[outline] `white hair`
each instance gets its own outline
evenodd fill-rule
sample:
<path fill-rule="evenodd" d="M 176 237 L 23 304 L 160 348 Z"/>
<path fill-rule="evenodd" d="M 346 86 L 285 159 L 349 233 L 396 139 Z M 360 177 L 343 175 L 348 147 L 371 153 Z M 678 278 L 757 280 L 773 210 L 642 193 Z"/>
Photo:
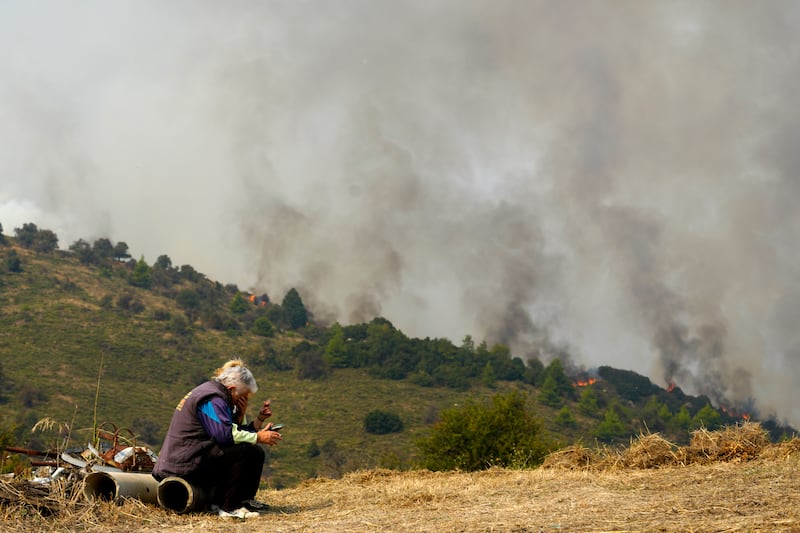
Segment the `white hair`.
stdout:
<path fill-rule="evenodd" d="M 232 386 L 239 390 L 246 387 L 251 393 L 257 393 L 258 387 L 255 378 L 250 370 L 243 366 L 236 365 L 223 368 L 213 379 L 227 387 Z"/>

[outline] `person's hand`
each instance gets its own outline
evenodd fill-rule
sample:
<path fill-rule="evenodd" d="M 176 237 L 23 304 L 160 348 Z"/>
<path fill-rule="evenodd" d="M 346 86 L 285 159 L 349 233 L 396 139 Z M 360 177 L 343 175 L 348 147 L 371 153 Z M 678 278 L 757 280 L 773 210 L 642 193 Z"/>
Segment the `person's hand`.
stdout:
<path fill-rule="evenodd" d="M 272 446 L 276 445 L 281 439 L 282 441 L 282 436 L 279 432 L 271 430 L 272 424 L 268 424 L 267 427 L 257 432 L 257 442 L 263 444 L 267 445 Z"/>
<path fill-rule="evenodd" d="M 241 424 L 244 418 L 245 413 L 248 406 L 248 398 L 245 396 L 240 396 L 236 402 L 236 420 L 237 424 Z"/>
<path fill-rule="evenodd" d="M 263 423 L 265 419 L 272 415 L 271 406 L 271 400 L 265 400 L 260 410 L 258 415 L 258 419 Z"/>

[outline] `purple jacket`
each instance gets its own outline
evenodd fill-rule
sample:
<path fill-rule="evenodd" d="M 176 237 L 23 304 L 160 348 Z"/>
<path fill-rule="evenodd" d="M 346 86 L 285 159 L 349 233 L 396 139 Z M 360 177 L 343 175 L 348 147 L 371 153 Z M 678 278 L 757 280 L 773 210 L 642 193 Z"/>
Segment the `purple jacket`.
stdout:
<path fill-rule="evenodd" d="M 222 455 L 220 444 L 232 443 L 230 428 L 231 401 L 229 393 L 223 385 L 213 380 L 201 384 L 191 391 L 179 402 L 174 413 L 153 472 L 156 478 L 161 479 L 171 476 L 184 476 L 196 470 L 200 465 L 204 458 Z M 208 424 L 208 420 L 201 420 L 197 413 L 200 405 L 212 405 L 223 408 L 222 426 L 227 425 L 227 438 L 219 443 L 215 438 L 221 436 L 209 434 L 203 422 Z"/>

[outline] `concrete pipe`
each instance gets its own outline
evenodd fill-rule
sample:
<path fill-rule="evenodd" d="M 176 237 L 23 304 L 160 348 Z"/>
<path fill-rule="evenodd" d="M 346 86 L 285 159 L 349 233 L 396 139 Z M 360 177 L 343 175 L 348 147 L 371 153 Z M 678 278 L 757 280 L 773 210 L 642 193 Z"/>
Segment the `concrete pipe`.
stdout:
<path fill-rule="evenodd" d="M 104 500 L 118 502 L 123 498 L 135 498 L 147 503 L 158 503 L 158 498 L 157 494 L 158 482 L 148 473 L 102 472 L 93 472 L 86 477 L 83 491 L 85 496 L 89 500 Z"/>
<path fill-rule="evenodd" d="M 157 494 L 158 502 L 164 508 L 181 513 L 204 510 L 211 499 L 208 491 L 200 487 L 191 484 L 182 478 L 176 477 L 167 477 L 158 486 Z"/>

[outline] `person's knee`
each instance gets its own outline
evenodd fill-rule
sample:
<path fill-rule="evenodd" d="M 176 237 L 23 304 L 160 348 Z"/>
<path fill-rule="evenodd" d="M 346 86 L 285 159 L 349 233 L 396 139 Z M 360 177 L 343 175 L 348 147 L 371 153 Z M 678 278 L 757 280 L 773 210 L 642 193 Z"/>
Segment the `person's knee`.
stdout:
<path fill-rule="evenodd" d="M 265 452 L 261 446 L 255 445 L 249 445 L 248 455 L 252 460 L 256 462 L 263 463 L 265 458 Z"/>
<path fill-rule="evenodd" d="M 240 443 L 234 446 L 235 450 L 230 454 L 237 457 L 241 460 L 248 462 L 263 462 L 265 458 L 265 453 L 261 446 L 256 444 Z"/>

